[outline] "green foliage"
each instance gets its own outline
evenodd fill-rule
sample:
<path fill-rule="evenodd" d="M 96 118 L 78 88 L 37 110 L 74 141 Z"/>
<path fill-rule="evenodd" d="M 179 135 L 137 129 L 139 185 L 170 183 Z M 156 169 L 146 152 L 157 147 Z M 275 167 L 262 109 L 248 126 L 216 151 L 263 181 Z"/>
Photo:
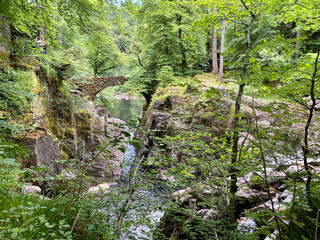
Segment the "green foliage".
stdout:
<path fill-rule="evenodd" d="M 161 68 L 157 74 L 157 77 L 161 83 L 161 84 L 165 85 L 171 83 L 174 78 L 173 73 L 173 68 L 170 66 L 165 66 L 161 67 Z"/>
<path fill-rule="evenodd" d="M 0 139 L 0 190 L 5 192 L 14 189 L 18 187 L 17 185 L 22 174 L 20 163 L 19 164 L 18 159 L 24 159 L 27 157 L 28 153 L 27 149 L 13 142 L 6 140 L 3 136 Z"/>
<path fill-rule="evenodd" d="M 95 210 L 99 205 L 99 199 L 87 196 L 75 202 L 73 194 L 62 197 L 55 197 L 51 199 L 47 199 L 44 197 L 30 195 L 24 195 L 8 192 L 1 192 L 0 209 L 1 220 L 0 231 L 0 237 L 7 239 L 28 239 L 32 238 L 41 239 L 55 239 L 59 238 L 66 239 L 102 239 L 106 230 L 101 223 L 105 216 L 103 213 L 100 213 Z"/>
<path fill-rule="evenodd" d="M 169 206 L 173 212 L 171 221 L 183 230 L 185 239 L 219 238 L 248 239 L 269 235 L 275 228 L 283 234 L 282 239 L 316 239 L 319 213 L 318 190 L 318 178 L 308 162 L 317 146 L 310 144 L 308 131 L 319 131 L 313 128 L 314 103 L 318 102 L 320 90 L 318 70 L 319 34 L 319 0 L 289 1 L 274 0 L 262 1 L 217 1 L 126 1 L 120 4 L 116 0 L 107 2 L 86 0 L 76 1 L 59 0 L 51 1 L 3 0 L 0 6 L 0 15 L 6 17 L 15 34 L 12 49 L 19 54 L 40 55 L 42 73 L 48 76 L 48 84 L 55 84 L 55 89 L 65 97 L 57 100 L 57 110 L 60 103 L 66 105 L 72 100 L 75 111 L 83 111 L 86 102 L 79 98 L 70 99 L 68 79 L 84 82 L 87 77 L 123 74 L 131 79 L 121 89 L 138 91 L 144 95 L 148 105 L 159 86 L 187 87 L 183 94 L 204 95 L 198 90 L 201 85 L 190 79 L 180 80 L 177 76 L 188 75 L 204 69 L 210 61 L 212 39 L 211 30 L 216 29 L 220 38 L 222 18 L 227 20 L 225 52 L 217 54 L 225 56 L 227 73 L 225 80 L 235 82 L 243 87 L 250 84 L 254 90 L 243 90 L 253 96 L 290 99 L 306 109 L 310 122 L 292 120 L 294 113 L 288 110 L 289 105 L 272 103 L 272 106 L 258 108 L 278 120 L 270 127 L 260 127 L 256 116 L 249 116 L 251 109 L 246 105 L 245 114 L 241 113 L 242 91 L 236 99 L 237 103 L 226 115 L 226 109 L 217 109 L 216 101 L 225 96 L 215 86 L 224 84 L 208 78 L 205 87 L 212 87 L 206 94 L 214 103 L 206 101 L 198 106 L 204 110 L 203 117 L 210 117 L 227 122 L 231 129 L 223 129 L 224 134 L 217 136 L 201 127 L 192 125 L 190 131 L 185 133 L 172 132 L 170 137 L 156 139 L 162 148 L 155 158 L 150 158 L 145 162 L 152 178 L 157 168 L 168 171 L 167 176 L 174 175 L 177 180 L 173 185 L 180 187 L 192 187 L 200 191 L 205 184 L 215 191 L 209 199 L 201 199 L 199 205 L 225 212 L 229 212 L 233 195 L 229 194 L 231 186 L 229 177 L 241 179 L 251 173 L 268 169 L 285 173 L 287 177 L 283 182 L 294 198 L 284 205 L 285 209 L 267 209 L 246 213 L 260 224 L 255 233 L 238 233 L 223 220 L 204 220 L 185 207 Z M 0 158 L 0 205 L 1 211 L 0 238 L 23 239 L 40 238 L 120 239 L 136 225 L 141 224 L 152 225 L 149 218 L 143 219 L 145 212 L 141 212 L 138 219 L 124 219 L 139 206 L 132 199 L 138 198 L 137 189 L 146 190 L 143 179 L 137 184 L 132 184 L 128 188 L 111 191 L 107 201 L 102 197 L 82 195 L 83 183 L 88 179 L 83 175 L 84 164 L 77 159 L 68 163 L 78 170 L 76 180 L 68 181 L 59 176 L 55 179 L 50 202 L 44 199 L 38 202 L 33 196 L 24 196 L 8 191 L 15 188 L 20 181 L 22 172 L 19 159 L 26 155 L 17 144 L 1 139 Z M 25 113 L 31 106 L 34 75 L 29 72 L 8 70 L 0 73 L 0 135 L 13 136 L 24 128 L 14 124 L 12 117 Z M 304 156 L 304 170 L 297 174 L 287 173 L 287 166 L 271 164 L 270 158 L 277 161 L 283 157 L 296 157 L 295 152 L 301 152 L 301 144 Z M 264 191 L 268 191 L 268 183 L 275 180 L 265 174 L 256 174 L 250 183 Z M 40 54 L 36 38 L 44 34 L 48 53 Z M 305 135 L 302 143 L 300 134 L 289 131 L 295 123 L 302 124 Z M 121 137 L 104 143 L 116 147 L 125 139 Z M 110 106 L 108 95 L 97 100 L 104 106 Z M 139 139 L 134 138 L 130 143 L 140 150 Z M 35 174 L 40 168 L 25 171 L 25 176 Z M 235 89 L 225 94 L 233 101 Z M 99 147 L 106 159 L 110 151 Z M 311 194 L 304 182 L 310 180 Z M 180 159 L 172 158 L 172 154 L 179 152 Z M 312 196 L 312 204 L 308 203 L 306 194 Z M 193 113 L 185 113 L 186 120 L 192 117 Z M 245 139 L 242 145 L 238 144 L 240 136 Z M 166 99 L 171 94 L 166 92 L 161 98 Z M 126 136 L 131 135 L 123 129 L 122 134 Z M 120 151 L 125 152 L 125 147 L 118 147 Z M 24 38 L 30 41 L 27 48 Z M 95 209 L 107 209 L 104 213 Z M 227 87 L 234 88 L 230 83 Z"/>
<path fill-rule="evenodd" d="M 12 114 L 17 115 L 28 109 L 30 106 L 31 100 L 33 99 L 33 95 L 31 91 L 33 87 L 33 81 L 31 73 L 25 72 L 27 73 L 21 72 L 10 71 L 8 72 L 0 72 L 0 106 L 1 104 L 0 110 L 9 112 Z"/>

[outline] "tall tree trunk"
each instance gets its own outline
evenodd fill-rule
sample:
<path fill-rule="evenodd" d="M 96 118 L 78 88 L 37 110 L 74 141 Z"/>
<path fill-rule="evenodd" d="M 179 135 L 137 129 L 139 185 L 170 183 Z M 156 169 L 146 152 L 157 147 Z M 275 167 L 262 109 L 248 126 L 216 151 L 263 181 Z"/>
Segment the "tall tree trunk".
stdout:
<path fill-rule="evenodd" d="M 314 71 L 311 79 L 310 94 L 312 102 L 310 107 L 308 107 L 309 109 L 309 113 L 307 122 L 305 126 L 304 133 L 304 140 L 303 153 L 304 167 L 307 174 L 306 191 L 309 206 L 312 207 L 311 187 L 311 183 L 312 177 L 310 169 L 308 162 L 308 158 L 310 153 L 309 144 L 309 139 L 308 141 L 309 135 L 309 130 L 311 122 L 313 117 L 314 111 L 316 105 L 315 90 L 316 79 L 317 75 L 317 71 L 319 70 L 318 65 L 320 50 L 318 50 L 314 68 Z"/>
<path fill-rule="evenodd" d="M 226 19 L 224 19 L 222 20 L 222 24 L 221 41 L 220 58 L 219 80 L 221 81 L 223 80 L 222 76 L 223 78 L 223 67 L 224 61 L 223 57 L 224 59 L 223 53 L 224 55 L 224 49 L 225 35 L 226 23 Z"/>
<path fill-rule="evenodd" d="M 237 181 L 237 171 L 235 166 L 237 162 L 238 157 L 238 153 L 239 131 L 239 116 L 242 99 L 243 92 L 245 85 L 244 83 L 239 86 L 239 89 L 235 103 L 235 110 L 234 115 L 235 115 L 234 119 L 233 130 L 232 143 L 231 166 L 229 172 L 230 178 L 231 176 L 230 191 L 229 211 L 230 219 L 230 223 L 235 223 L 236 221 L 236 203 Z"/>
<path fill-rule="evenodd" d="M 247 27 L 247 38 L 246 45 L 247 45 L 242 73 L 240 74 L 241 80 L 238 93 L 235 102 L 235 106 L 233 130 L 231 154 L 231 166 L 229 172 L 231 178 L 230 189 L 230 193 L 229 210 L 230 222 L 231 224 L 236 223 L 236 203 L 237 181 L 237 173 L 238 171 L 235 165 L 237 164 L 238 158 L 238 153 L 239 131 L 239 122 L 240 118 L 239 116 L 241 109 L 242 97 L 245 85 L 246 85 L 244 81 L 246 76 L 249 62 L 250 44 L 251 38 L 250 40 L 251 34 L 251 25 L 255 18 L 253 14 Z M 221 67 L 220 70 L 221 73 Z"/>
<path fill-rule="evenodd" d="M 299 39 L 301 35 L 301 30 L 299 26 L 297 26 L 296 39 L 297 39 L 295 47 L 295 52 L 294 57 L 295 55 L 295 62 L 296 68 L 298 64 L 299 52 L 300 48 Z"/>
<path fill-rule="evenodd" d="M 181 15 L 177 15 L 177 19 L 179 28 L 178 32 L 178 36 L 180 48 L 182 58 L 181 61 L 181 68 L 184 73 L 187 68 L 186 52 L 184 46 L 183 47 L 182 31 L 181 27 L 182 17 Z"/>
<path fill-rule="evenodd" d="M 217 48 L 217 29 L 215 28 L 213 28 L 212 33 L 212 71 L 214 74 L 218 74 L 219 69 L 218 66 Z M 216 13 L 216 8 L 214 8 L 213 12 Z"/>
<path fill-rule="evenodd" d="M 218 70 L 218 65 L 217 48 L 217 31 L 218 30 L 214 29 L 212 31 L 212 71 L 214 74 L 218 74 L 219 68 Z"/>
<path fill-rule="evenodd" d="M 98 75 L 98 67 L 95 66 L 97 65 L 94 65 L 93 70 L 94 74 L 93 72 L 94 77 L 97 77 Z"/>

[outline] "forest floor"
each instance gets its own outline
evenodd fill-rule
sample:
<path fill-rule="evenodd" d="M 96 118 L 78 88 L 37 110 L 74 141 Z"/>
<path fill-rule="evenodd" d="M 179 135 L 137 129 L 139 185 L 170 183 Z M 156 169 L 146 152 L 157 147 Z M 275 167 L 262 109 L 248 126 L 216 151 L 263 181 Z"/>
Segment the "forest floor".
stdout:
<path fill-rule="evenodd" d="M 293 102 L 289 99 L 278 96 L 275 91 L 277 90 L 280 85 L 274 84 L 270 83 L 272 84 L 264 84 L 259 86 L 247 85 L 245 89 L 244 94 L 258 99 L 262 99 L 280 101 L 289 103 Z M 219 81 L 219 76 L 212 73 L 200 73 L 202 74 L 197 74 L 193 79 L 197 80 L 206 87 L 212 87 L 222 89 L 237 90 L 239 86 L 237 82 L 229 78 L 227 77 L 229 76 L 224 77 L 224 81 L 223 82 Z"/>

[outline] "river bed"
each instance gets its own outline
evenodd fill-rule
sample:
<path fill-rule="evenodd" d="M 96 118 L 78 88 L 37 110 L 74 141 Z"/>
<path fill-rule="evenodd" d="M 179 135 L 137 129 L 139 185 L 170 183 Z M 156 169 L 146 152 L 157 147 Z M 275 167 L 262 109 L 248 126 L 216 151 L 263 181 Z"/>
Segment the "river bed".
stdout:
<path fill-rule="evenodd" d="M 127 193 L 131 191 L 129 181 L 130 170 L 137 156 L 136 148 L 130 143 L 128 142 L 122 165 L 120 186 L 111 187 L 113 188 L 110 190 L 124 195 L 124 199 L 113 209 L 118 212 L 122 205 L 129 199 L 129 200 L 123 220 L 122 219 L 123 225 L 122 232 L 118 239 L 124 240 L 135 239 L 152 239 L 152 232 L 156 225 L 164 214 L 164 211 L 160 210 L 162 204 L 170 194 L 165 185 L 160 183 L 149 183 L 146 177 L 140 169 L 137 169 L 137 177 L 135 178 L 136 188 L 132 196 Z M 118 118 L 128 123 L 130 120 L 140 118 L 142 117 L 144 101 L 140 98 L 136 98 L 120 94 L 117 94 L 113 97 L 108 96 L 107 102 L 106 100 L 104 106 L 110 114 L 110 118 Z M 136 163 L 134 167 L 138 167 Z"/>

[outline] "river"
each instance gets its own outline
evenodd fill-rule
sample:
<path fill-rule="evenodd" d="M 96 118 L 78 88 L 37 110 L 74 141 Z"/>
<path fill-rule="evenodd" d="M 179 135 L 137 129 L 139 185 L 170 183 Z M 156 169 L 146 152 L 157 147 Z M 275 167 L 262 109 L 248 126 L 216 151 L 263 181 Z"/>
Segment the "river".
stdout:
<path fill-rule="evenodd" d="M 161 206 L 169 194 L 168 190 L 164 184 L 160 182 L 156 183 L 139 168 L 137 169 L 137 173 L 135 179 L 134 192 L 131 194 L 132 187 L 129 183 L 129 179 L 130 169 L 132 165 L 137 166 L 134 162 L 140 162 L 137 158 L 137 150 L 132 144 L 128 143 L 124 157 L 122 166 L 121 181 L 119 185 L 112 188 L 111 191 L 116 194 L 120 193 L 122 195 L 117 206 L 114 207 L 114 211 L 120 211 L 124 212 L 123 217 L 121 220 L 121 233 L 118 237 L 118 240 L 141 239 L 152 239 L 152 231 L 160 220 L 165 211 L 161 211 Z M 143 107 L 144 101 L 140 98 L 129 97 L 121 94 L 118 94 L 113 97 L 109 95 L 107 100 L 104 105 L 109 113 L 111 118 L 118 118 L 126 122 L 128 122 L 133 119 L 141 118 L 143 113 Z"/>

